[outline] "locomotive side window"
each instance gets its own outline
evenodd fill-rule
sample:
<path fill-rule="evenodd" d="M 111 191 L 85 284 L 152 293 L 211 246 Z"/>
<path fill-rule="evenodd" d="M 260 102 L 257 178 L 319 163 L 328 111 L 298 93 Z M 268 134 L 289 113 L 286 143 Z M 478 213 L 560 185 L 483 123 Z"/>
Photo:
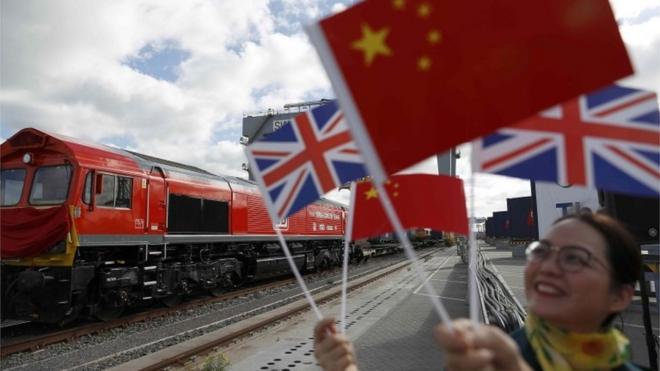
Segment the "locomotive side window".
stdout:
<path fill-rule="evenodd" d="M 102 177 L 102 192 L 96 196 L 96 204 L 99 206 L 114 207 L 115 185 L 115 177 L 111 175 L 103 174 Z"/>
<path fill-rule="evenodd" d="M 33 181 L 29 200 L 30 204 L 36 205 L 59 204 L 63 203 L 67 198 L 71 174 L 71 166 L 67 165 L 58 165 L 56 166 L 45 166 L 37 169 Z"/>
<path fill-rule="evenodd" d="M 103 174 L 102 177 L 102 191 L 96 197 L 96 204 L 99 206 L 121 208 L 131 208 L 132 184 L 132 178 L 126 177 Z"/>
<path fill-rule="evenodd" d="M 0 206 L 10 206 L 15 205 L 19 202 L 22 192 L 26 172 L 25 169 L 4 169 L 1 171 L 0 190 L 0 195 L 1 201 Z"/>
<path fill-rule="evenodd" d="M 89 171 L 86 176 L 85 179 L 83 194 L 83 198 L 82 199 L 83 203 L 89 205 L 91 202 L 91 197 L 92 177 L 92 171 Z"/>
<path fill-rule="evenodd" d="M 115 205 L 115 207 L 126 208 L 130 208 L 131 206 L 132 182 L 132 178 L 122 177 L 117 177 L 117 195 Z"/>

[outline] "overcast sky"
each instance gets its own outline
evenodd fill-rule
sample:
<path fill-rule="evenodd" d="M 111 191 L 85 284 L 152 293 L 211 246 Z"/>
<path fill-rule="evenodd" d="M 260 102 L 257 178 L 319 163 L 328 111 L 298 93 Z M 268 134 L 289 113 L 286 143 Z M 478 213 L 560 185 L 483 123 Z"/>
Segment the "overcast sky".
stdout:
<path fill-rule="evenodd" d="M 351 1 L 277 0 L 245 0 L 61 1 L 2 0 L 1 8 L 0 142 L 22 128 L 31 127 L 96 141 L 200 167 L 215 173 L 245 176 L 240 166 L 245 161 L 239 141 L 243 113 L 277 109 L 288 103 L 334 97 L 328 79 L 302 27 L 314 20 L 350 6 Z M 620 82 L 629 86 L 657 90 L 660 85 L 660 0 L 613 0 L 612 4 L 624 38 L 637 72 L 634 77 Z M 530 195 L 529 182 L 481 174 L 476 177 L 476 216 L 489 216 L 492 211 L 506 209 L 506 197 Z M 457 172 L 469 183 L 469 146 L 462 146 Z M 426 172 L 435 172 L 435 162 L 427 161 L 414 168 Z M 348 193 L 344 191 L 332 196 L 346 199 Z"/>

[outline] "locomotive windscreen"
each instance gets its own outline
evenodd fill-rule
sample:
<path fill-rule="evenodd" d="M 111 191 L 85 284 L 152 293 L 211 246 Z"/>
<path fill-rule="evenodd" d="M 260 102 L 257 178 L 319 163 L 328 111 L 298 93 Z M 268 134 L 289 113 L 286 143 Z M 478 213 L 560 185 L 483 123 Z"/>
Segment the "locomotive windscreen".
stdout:
<path fill-rule="evenodd" d="M 168 229 L 169 233 L 228 233 L 229 230 L 228 219 L 229 206 L 227 202 L 210 200 L 190 197 L 180 195 L 170 194 L 169 201 Z"/>

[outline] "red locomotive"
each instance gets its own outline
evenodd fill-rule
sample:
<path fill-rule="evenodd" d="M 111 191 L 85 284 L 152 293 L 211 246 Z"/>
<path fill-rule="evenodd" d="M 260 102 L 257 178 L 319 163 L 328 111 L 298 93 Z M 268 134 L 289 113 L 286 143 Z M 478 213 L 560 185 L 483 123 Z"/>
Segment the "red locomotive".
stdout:
<path fill-rule="evenodd" d="M 2 310 L 3 318 L 24 319 L 48 323 L 62 323 L 75 319 L 82 313 L 89 313 L 103 320 L 116 317 L 127 307 L 156 300 L 172 306 L 193 289 L 206 289 L 215 295 L 249 281 L 282 274 L 288 267 L 272 227 L 261 195 L 253 182 L 235 177 L 215 175 L 198 168 L 144 155 L 28 128 L 17 133 L 1 145 L 1 203 Z M 297 263 L 302 272 L 337 263 L 343 240 L 345 212 L 341 205 L 322 199 L 283 221 L 281 226 Z"/>

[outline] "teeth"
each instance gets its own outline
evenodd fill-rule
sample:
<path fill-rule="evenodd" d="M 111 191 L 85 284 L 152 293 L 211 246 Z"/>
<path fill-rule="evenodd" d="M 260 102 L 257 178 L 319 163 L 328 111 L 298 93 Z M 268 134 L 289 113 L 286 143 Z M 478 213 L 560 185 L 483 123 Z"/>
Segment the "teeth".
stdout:
<path fill-rule="evenodd" d="M 553 294 L 559 294 L 562 292 L 555 287 L 554 286 L 542 283 L 538 283 L 536 286 L 537 290 L 542 293 Z"/>

